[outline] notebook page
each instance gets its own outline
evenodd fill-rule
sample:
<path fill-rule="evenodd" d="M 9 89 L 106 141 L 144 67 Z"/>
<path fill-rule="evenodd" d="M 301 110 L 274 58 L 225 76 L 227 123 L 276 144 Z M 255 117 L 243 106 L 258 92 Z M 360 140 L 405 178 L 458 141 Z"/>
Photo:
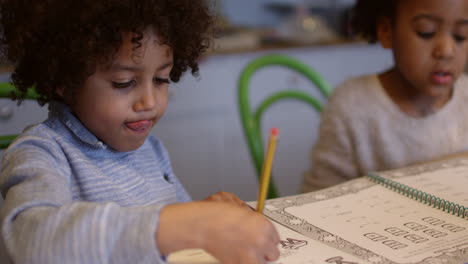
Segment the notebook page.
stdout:
<path fill-rule="evenodd" d="M 412 176 L 399 178 L 397 173 L 392 173 L 395 178 L 393 180 L 424 192 L 452 202 L 463 206 L 468 207 L 468 165 L 460 165 L 455 167 L 443 168 L 438 170 L 428 171 Z M 380 174 L 385 177 L 385 173 Z"/>
<path fill-rule="evenodd" d="M 280 224 L 273 222 L 281 238 L 281 242 L 278 246 L 281 253 L 280 258 L 271 264 L 301 264 L 336 263 L 346 263 L 365 264 L 370 263 L 351 255 L 308 238 Z M 188 250 L 183 250 L 170 255 L 168 259 L 169 264 L 220 264 L 219 261 L 201 249 L 192 249 Z"/>
<path fill-rule="evenodd" d="M 468 221 L 464 219 L 430 207 L 378 185 L 352 193 L 346 194 L 330 199 L 298 205 L 294 205 L 284 208 L 284 212 L 296 217 L 331 234 L 377 254 L 397 263 L 423 263 L 424 260 L 464 248 L 468 249 Z"/>

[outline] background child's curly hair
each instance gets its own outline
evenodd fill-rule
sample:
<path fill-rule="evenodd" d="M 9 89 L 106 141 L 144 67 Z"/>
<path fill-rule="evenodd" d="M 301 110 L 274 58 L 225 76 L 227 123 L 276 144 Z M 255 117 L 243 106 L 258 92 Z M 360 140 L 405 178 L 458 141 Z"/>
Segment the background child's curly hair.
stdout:
<path fill-rule="evenodd" d="M 372 43 L 376 42 L 378 40 L 377 31 L 377 22 L 380 17 L 389 17 L 392 22 L 394 18 L 398 0 L 357 0 L 352 12 L 351 25 L 353 34 L 360 36 Z"/>
<path fill-rule="evenodd" d="M 193 75 L 198 73 L 198 58 L 210 46 L 212 24 L 214 20 L 207 2 L 203 0 L 47 0 L 0 0 L 0 55 L 2 60 L 13 65 L 12 82 L 20 92 L 17 99 L 21 102 L 28 88 L 34 86 L 40 97 L 39 103 L 43 104 L 53 100 L 62 100 L 56 93 L 57 88 L 64 88 L 66 95 L 71 95 L 94 72 L 98 64 L 111 62 L 122 43 L 122 32 L 135 32 L 137 37 L 132 39 L 136 46 L 141 45 L 142 31 L 148 26 L 153 26 L 164 43 L 171 47 L 174 53 L 174 65 L 169 77 L 174 82 L 178 82 L 182 74 L 190 68 Z"/>

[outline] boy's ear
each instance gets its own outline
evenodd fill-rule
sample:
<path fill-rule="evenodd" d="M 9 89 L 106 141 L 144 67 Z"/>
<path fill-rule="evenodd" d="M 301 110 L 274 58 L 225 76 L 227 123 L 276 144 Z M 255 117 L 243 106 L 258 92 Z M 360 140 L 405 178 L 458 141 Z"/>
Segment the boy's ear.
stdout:
<path fill-rule="evenodd" d="M 392 31 L 392 23 L 389 17 L 381 17 L 378 19 L 377 26 L 377 36 L 379 41 L 383 47 L 387 49 L 391 49 L 392 47 L 392 38 L 393 40 Z"/>

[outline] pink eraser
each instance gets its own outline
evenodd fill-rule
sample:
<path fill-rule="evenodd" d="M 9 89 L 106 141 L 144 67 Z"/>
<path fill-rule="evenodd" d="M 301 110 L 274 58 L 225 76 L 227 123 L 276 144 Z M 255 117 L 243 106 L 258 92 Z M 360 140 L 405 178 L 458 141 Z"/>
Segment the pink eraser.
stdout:
<path fill-rule="evenodd" d="M 271 127 L 270 134 L 273 136 L 278 136 L 280 131 L 279 128 L 273 127 L 272 129 Z"/>

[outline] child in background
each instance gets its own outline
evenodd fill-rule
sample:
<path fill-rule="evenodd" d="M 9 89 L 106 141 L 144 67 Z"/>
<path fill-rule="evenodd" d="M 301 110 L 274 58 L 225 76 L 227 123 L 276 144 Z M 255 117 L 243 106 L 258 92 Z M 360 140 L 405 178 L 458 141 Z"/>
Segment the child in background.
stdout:
<path fill-rule="evenodd" d="M 30 127 L 5 151 L 1 165 L 0 186 L 5 200 L 1 210 L 1 236 L 14 263 L 165 263 L 165 256 L 174 251 L 189 248 L 203 248 L 224 263 L 265 263 L 278 258 L 278 235 L 273 225 L 263 216 L 247 208 L 240 199 L 229 193 L 216 193 L 205 201 L 190 202 L 190 197 L 172 171 L 167 153 L 161 142 L 150 135 L 151 129 L 163 115 L 167 106 L 169 83 L 178 81 L 183 73 L 190 68 L 193 74 L 199 73 L 197 61 L 210 42 L 210 31 L 213 19 L 206 3 L 200 0 L 83 0 L 79 1 L 59 0 L 0 0 L 0 17 L 2 32 L 1 44 L 3 59 L 13 63 L 12 83 L 20 90 L 20 101 L 28 87 L 34 86 L 40 97 L 40 103 L 49 103 L 49 118 L 41 124 Z"/>
<path fill-rule="evenodd" d="M 356 31 L 371 42 L 379 41 L 384 48 L 391 49 L 394 59 L 394 66 L 383 73 L 363 76 L 346 81 L 335 90 L 323 114 L 318 139 L 312 153 L 312 167 L 305 176 L 302 191 L 307 192 L 337 184 L 356 177 L 362 176 L 371 171 L 392 169 L 437 158 L 443 156 L 468 151 L 468 78 L 463 72 L 467 58 L 468 16 L 468 0 L 451 0 L 447 1 L 433 0 L 358 0 L 356 4 L 353 24 Z M 355 63 L 365 63 L 365 60 Z"/>

